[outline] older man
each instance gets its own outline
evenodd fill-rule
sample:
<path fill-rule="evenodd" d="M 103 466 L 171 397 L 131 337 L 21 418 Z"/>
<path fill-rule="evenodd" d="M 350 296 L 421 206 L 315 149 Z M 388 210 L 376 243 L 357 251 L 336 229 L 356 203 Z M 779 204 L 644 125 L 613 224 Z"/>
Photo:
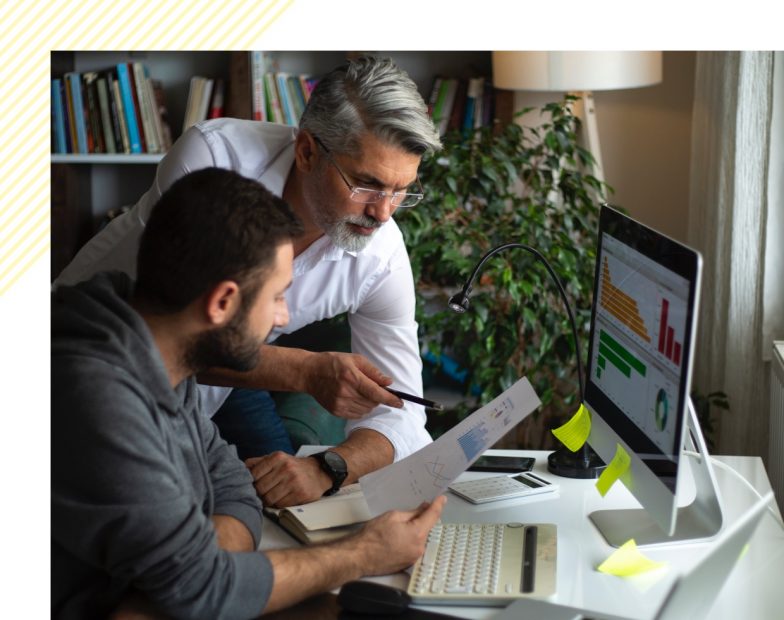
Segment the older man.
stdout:
<path fill-rule="evenodd" d="M 311 96 L 298 130 L 274 124 L 225 119 L 204 122 L 187 131 L 159 165 L 154 185 L 129 213 L 117 219 L 84 248 L 60 277 L 61 284 L 78 281 L 101 269 L 114 268 L 132 274 L 138 240 L 158 196 L 176 179 L 190 171 L 209 166 L 227 168 L 259 181 L 289 203 L 304 225 L 305 234 L 294 242 L 294 281 L 287 294 L 291 318 L 288 327 L 273 334 L 289 333 L 316 321 L 348 312 L 353 354 L 317 353 L 280 347 L 265 346 L 258 366 L 247 373 L 203 372 L 201 381 L 231 387 L 308 392 L 335 415 L 348 419 L 346 441 L 315 458 L 297 459 L 281 451 L 249 461 L 258 491 L 266 503 L 281 506 L 310 501 L 422 447 L 429 441 L 423 407 L 403 402 L 382 388 L 387 384 L 418 395 L 422 390 L 413 283 L 408 256 L 399 230 L 391 217 L 397 208 L 413 206 L 423 197 L 416 171 L 423 155 L 440 148 L 439 138 L 413 81 L 390 60 L 366 57 L 353 61 L 323 77 Z M 244 458 L 270 451 L 262 447 L 266 438 L 279 432 L 280 420 L 259 404 L 261 396 L 237 390 L 224 405 L 229 390 L 212 388 L 207 399 L 212 411 L 224 404 L 215 421 Z"/>

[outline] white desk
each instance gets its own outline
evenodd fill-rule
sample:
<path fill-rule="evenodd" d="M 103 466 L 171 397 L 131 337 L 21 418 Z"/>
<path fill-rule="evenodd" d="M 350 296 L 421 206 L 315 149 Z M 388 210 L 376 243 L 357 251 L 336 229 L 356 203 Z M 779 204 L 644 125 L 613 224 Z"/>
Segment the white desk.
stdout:
<path fill-rule="evenodd" d="M 469 503 L 450 493 L 442 518 L 443 522 L 552 522 L 558 525 L 558 591 L 552 601 L 636 619 L 650 617 L 660 603 L 675 572 L 681 572 L 698 561 L 710 543 L 696 543 L 687 545 L 648 547 L 641 550 L 651 559 L 669 562 L 668 570 L 625 579 L 604 575 L 594 569 L 615 550 L 607 544 L 586 516 L 596 509 L 638 507 L 637 502 L 621 483 L 617 483 L 603 499 L 595 489 L 595 481 L 552 477 L 546 470 L 547 452 L 496 450 L 488 453 L 536 456 L 534 471 L 559 482 L 560 490 L 556 497 L 515 499 L 478 506 Z M 710 619 L 768 619 L 781 617 L 784 580 L 784 531 L 766 514 L 751 541 L 748 552 L 742 556 L 713 606 Z M 730 473 L 715 466 L 722 501 L 725 526 L 734 522 L 756 496 Z M 740 473 L 762 494 L 771 489 L 760 457 L 716 457 Z M 265 520 L 261 549 L 290 547 L 297 544 L 275 524 Z M 425 609 L 466 618 L 490 618 L 497 612 L 497 608 L 481 608 L 434 606 Z M 407 589 L 408 574 L 400 573 L 373 580 Z M 464 479 L 494 475 L 467 472 Z"/>

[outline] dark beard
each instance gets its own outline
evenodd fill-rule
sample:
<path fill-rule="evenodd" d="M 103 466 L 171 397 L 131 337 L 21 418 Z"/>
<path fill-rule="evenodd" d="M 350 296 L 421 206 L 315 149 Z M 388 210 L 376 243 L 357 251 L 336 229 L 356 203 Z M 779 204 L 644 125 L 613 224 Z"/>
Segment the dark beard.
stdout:
<path fill-rule="evenodd" d="M 252 370 L 258 363 L 260 355 L 260 348 L 264 340 L 249 335 L 247 328 L 247 313 L 242 312 L 242 316 L 235 316 L 226 326 L 207 331 L 195 337 L 189 345 L 186 354 L 186 363 L 194 374 L 205 371 L 211 368 L 222 368 L 242 372 Z"/>

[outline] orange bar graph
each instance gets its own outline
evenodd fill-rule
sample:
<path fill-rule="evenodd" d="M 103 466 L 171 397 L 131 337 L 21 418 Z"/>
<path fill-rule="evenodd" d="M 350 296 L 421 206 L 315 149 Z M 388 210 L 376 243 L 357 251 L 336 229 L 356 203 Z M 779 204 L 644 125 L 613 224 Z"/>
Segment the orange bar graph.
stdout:
<path fill-rule="evenodd" d="M 599 304 L 628 327 L 645 341 L 650 343 L 651 339 L 647 331 L 636 301 L 631 297 L 612 284 L 607 258 L 605 257 L 602 268 L 602 291 Z"/>

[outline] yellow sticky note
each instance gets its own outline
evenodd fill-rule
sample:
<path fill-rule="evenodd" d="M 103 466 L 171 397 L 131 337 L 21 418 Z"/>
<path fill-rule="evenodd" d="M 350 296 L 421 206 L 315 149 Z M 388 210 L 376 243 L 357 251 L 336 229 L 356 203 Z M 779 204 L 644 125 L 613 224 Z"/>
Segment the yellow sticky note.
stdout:
<path fill-rule="evenodd" d="M 658 562 L 644 556 L 637 548 L 634 539 L 630 539 L 614 552 L 601 564 L 597 568 L 598 571 L 608 574 L 623 577 L 631 576 L 666 566 L 667 562 Z"/>
<path fill-rule="evenodd" d="M 614 483 L 621 477 L 627 474 L 631 461 L 630 456 L 620 444 L 616 444 L 616 452 L 613 458 L 602 473 L 596 483 L 596 488 L 603 498 Z"/>
<path fill-rule="evenodd" d="M 551 431 L 570 451 L 575 452 L 583 446 L 589 436 L 591 428 L 591 415 L 583 403 L 569 421 L 560 427 Z"/>

